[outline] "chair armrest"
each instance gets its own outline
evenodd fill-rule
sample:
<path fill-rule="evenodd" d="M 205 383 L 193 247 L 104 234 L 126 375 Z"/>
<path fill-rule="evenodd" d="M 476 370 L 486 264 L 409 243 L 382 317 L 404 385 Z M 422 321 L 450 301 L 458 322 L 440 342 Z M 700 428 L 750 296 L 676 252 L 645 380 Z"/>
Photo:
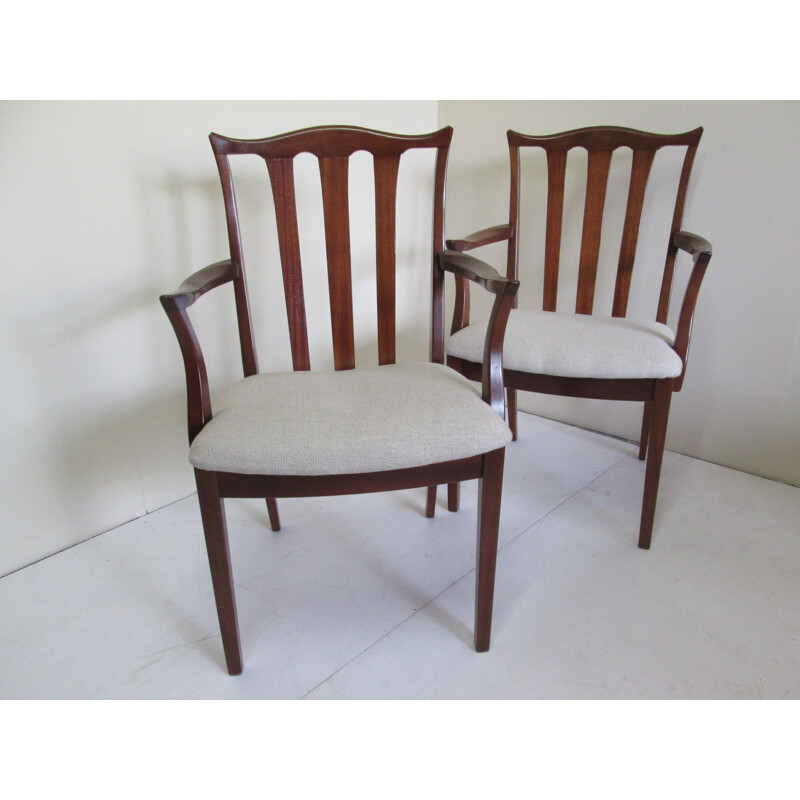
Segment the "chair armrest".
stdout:
<path fill-rule="evenodd" d="M 239 264 L 231 260 L 217 262 L 198 271 L 193 274 L 183 282 L 175 293 L 162 295 L 159 300 L 166 311 L 182 310 L 193 304 L 200 296 L 217 287 L 233 280 L 239 276 Z"/>
<path fill-rule="evenodd" d="M 505 292 L 509 285 L 515 285 L 514 294 L 519 285 L 519 281 L 512 281 L 502 276 L 490 265 L 472 256 L 450 250 L 439 253 L 439 266 L 444 270 L 477 283 L 495 295 Z"/>
<path fill-rule="evenodd" d="M 704 253 L 711 255 L 712 251 L 712 245 L 705 239 L 695 234 L 685 231 L 679 231 L 673 235 L 673 242 L 674 246 L 692 255 Z"/>
<path fill-rule="evenodd" d="M 439 265 L 442 270 L 451 272 L 458 277 L 473 281 L 495 295 L 485 337 L 482 371 L 482 397 L 501 417 L 505 419 L 505 398 L 503 374 L 503 343 L 508 319 L 520 282 L 502 276 L 491 266 L 471 256 L 451 251 L 445 251 L 438 254 Z"/>
<path fill-rule="evenodd" d="M 472 234 L 462 239 L 452 240 L 447 240 L 446 244 L 449 250 L 453 250 L 459 252 L 463 252 L 496 242 L 510 239 L 513 232 L 510 226 L 506 224 L 487 228 Z"/>

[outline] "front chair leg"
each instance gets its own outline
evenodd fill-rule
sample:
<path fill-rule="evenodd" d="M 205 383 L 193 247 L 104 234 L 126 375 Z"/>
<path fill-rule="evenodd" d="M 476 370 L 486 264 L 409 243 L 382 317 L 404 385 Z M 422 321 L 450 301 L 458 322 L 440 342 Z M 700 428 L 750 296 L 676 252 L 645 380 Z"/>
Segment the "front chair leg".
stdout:
<path fill-rule="evenodd" d="M 644 491 L 639 540 L 639 549 L 650 549 L 661 469 L 672 393 L 672 380 L 662 380 L 657 382 L 653 400 L 648 404 L 651 406 Z"/>
<path fill-rule="evenodd" d="M 241 674 L 243 667 L 228 540 L 223 501 L 220 497 L 215 473 L 201 470 L 195 470 L 200 508 L 217 610 L 226 662 L 229 674 L 234 675 Z"/>
<path fill-rule="evenodd" d="M 485 454 L 483 476 L 479 482 L 478 531 L 476 581 L 476 599 L 474 640 L 476 652 L 484 652 L 489 650 L 490 644 L 499 526 L 505 447 Z"/>

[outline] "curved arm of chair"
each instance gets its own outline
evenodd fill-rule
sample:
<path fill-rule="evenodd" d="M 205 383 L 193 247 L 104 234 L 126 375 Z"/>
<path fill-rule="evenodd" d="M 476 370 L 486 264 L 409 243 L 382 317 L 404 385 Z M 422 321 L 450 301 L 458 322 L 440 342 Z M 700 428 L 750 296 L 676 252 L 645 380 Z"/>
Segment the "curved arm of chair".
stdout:
<path fill-rule="evenodd" d="M 510 225 L 506 224 L 495 226 L 481 230 L 461 239 L 453 240 L 447 240 L 446 244 L 449 250 L 453 250 L 459 252 L 465 252 L 472 249 L 493 243 L 510 239 L 513 232 Z"/>
<path fill-rule="evenodd" d="M 182 282 L 176 293 L 160 296 L 160 302 L 166 311 L 184 309 L 191 305 L 201 296 L 212 289 L 236 279 L 239 275 L 239 264 L 231 260 L 224 260 L 213 264 L 198 271 Z"/>
<path fill-rule="evenodd" d="M 698 294 L 708 265 L 712 255 L 712 245 L 705 239 L 695 234 L 684 231 L 679 231 L 673 237 L 673 245 L 693 256 L 693 268 L 686 286 L 679 316 L 675 340 L 673 347 L 682 359 L 684 366 L 680 377 L 675 380 L 675 391 L 679 391 L 682 385 L 685 373 L 693 318 Z"/>
<path fill-rule="evenodd" d="M 505 418 L 505 400 L 503 374 L 503 344 L 507 322 L 520 282 L 503 277 L 491 266 L 471 256 L 451 251 L 446 251 L 439 254 L 439 264 L 441 269 L 477 283 L 495 295 L 484 344 L 482 375 L 482 397 L 501 417 Z"/>
<path fill-rule="evenodd" d="M 184 281 L 175 293 L 160 296 L 160 302 L 165 310 L 175 332 L 182 353 L 186 377 L 187 393 L 187 409 L 189 442 L 191 443 L 196 436 L 212 416 L 207 373 L 201 348 L 186 310 L 191 305 L 203 294 L 238 277 L 239 270 L 238 263 L 229 260 L 218 262 L 198 271 Z"/>
<path fill-rule="evenodd" d="M 510 225 L 506 224 L 483 229 L 462 239 L 450 240 L 446 242 L 448 250 L 455 251 L 460 253 L 493 243 L 510 239 L 513 231 Z M 456 290 L 453 317 L 451 328 L 451 335 L 469 324 L 470 306 L 470 298 L 468 285 L 464 281 L 457 278 L 455 282 Z"/>
<path fill-rule="evenodd" d="M 700 236 L 686 231 L 679 231 L 673 235 L 673 244 L 680 249 L 692 255 L 707 253 L 710 259 L 712 252 L 712 246 L 707 240 Z"/>
<path fill-rule="evenodd" d="M 458 252 L 448 250 L 439 253 L 439 263 L 442 269 L 479 284 L 492 293 L 497 294 L 504 292 L 509 284 L 519 285 L 517 281 L 510 281 L 499 273 L 490 265 L 474 257 Z"/>

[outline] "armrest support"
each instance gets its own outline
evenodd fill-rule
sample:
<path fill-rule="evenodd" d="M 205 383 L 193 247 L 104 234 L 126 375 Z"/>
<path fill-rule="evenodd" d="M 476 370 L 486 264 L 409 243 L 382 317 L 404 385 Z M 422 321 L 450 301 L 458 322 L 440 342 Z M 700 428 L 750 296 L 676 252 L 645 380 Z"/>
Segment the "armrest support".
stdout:
<path fill-rule="evenodd" d="M 176 293 L 161 296 L 160 301 L 169 319 L 177 338 L 182 353 L 186 377 L 188 429 L 190 443 L 211 418 L 212 414 L 207 373 L 201 348 L 186 310 L 191 305 L 201 296 L 212 289 L 231 281 L 239 276 L 239 266 L 235 261 L 228 260 L 218 262 L 196 272 L 183 282 Z"/>
<path fill-rule="evenodd" d="M 453 250 L 459 252 L 463 252 L 493 243 L 510 239 L 513 232 L 511 226 L 506 224 L 487 228 L 472 234 L 462 239 L 452 240 L 447 240 L 446 244 L 449 250 Z"/>
<path fill-rule="evenodd" d="M 201 296 L 212 289 L 231 281 L 239 277 L 239 264 L 230 260 L 226 260 L 215 263 L 196 272 L 184 281 L 175 293 L 160 296 L 161 304 L 167 312 L 174 310 L 184 309 L 191 305 Z"/>
<path fill-rule="evenodd" d="M 505 399 L 503 375 L 503 344 L 507 322 L 520 282 L 503 277 L 491 266 L 471 256 L 451 251 L 445 251 L 438 255 L 439 266 L 442 270 L 451 272 L 458 277 L 473 281 L 495 295 L 494 301 L 488 324 L 484 347 L 482 374 L 482 397 L 501 417 L 505 418 Z"/>
<path fill-rule="evenodd" d="M 693 268 L 686 286 L 679 316 L 675 340 L 673 347 L 684 362 L 684 369 L 680 377 L 675 380 L 675 391 L 680 390 L 684 378 L 693 319 L 696 303 L 701 284 L 712 255 L 712 246 L 705 238 L 685 231 L 680 231 L 673 236 L 673 245 L 693 256 Z"/>

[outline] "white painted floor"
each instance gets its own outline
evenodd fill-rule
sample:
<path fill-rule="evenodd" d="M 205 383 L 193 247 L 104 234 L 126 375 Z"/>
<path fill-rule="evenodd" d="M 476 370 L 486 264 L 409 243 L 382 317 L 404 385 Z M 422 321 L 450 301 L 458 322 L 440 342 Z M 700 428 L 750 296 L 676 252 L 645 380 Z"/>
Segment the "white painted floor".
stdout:
<path fill-rule="evenodd" d="M 279 502 L 283 531 L 271 533 L 261 501 L 226 501 L 246 669 L 232 678 L 225 671 L 196 499 L 192 496 L 0 579 L 0 698 L 5 699 L 241 699 L 800 699 L 800 489 L 670 453 L 666 454 L 652 549 L 646 553 L 636 547 L 644 466 L 632 444 L 524 414 L 519 441 L 508 448 L 491 652 L 477 655 L 472 648 L 476 483 L 464 485 L 461 512 L 447 513 L 442 495 L 435 521 L 423 517 L 424 491 Z"/>

